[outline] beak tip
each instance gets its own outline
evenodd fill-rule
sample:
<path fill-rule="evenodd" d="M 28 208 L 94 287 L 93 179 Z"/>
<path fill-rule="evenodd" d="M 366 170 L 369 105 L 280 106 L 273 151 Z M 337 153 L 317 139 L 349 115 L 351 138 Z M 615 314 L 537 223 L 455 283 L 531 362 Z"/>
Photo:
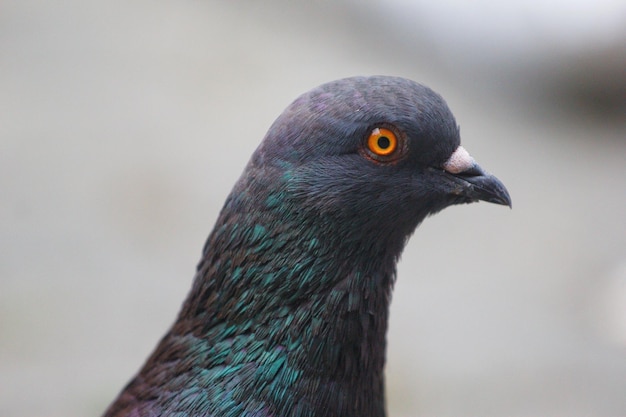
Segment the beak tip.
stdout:
<path fill-rule="evenodd" d="M 500 205 L 507 206 L 512 209 L 512 201 L 509 192 L 501 181 L 493 175 L 482 170 L 479 165 L 474 165 L 471 170 L 468 170 L 456 175 L 456 177 L 462 179 L 465 183 L 469 185 L 469 196 L 476 200 L 484 201 Z"/>
<path fill-rule="evenodd" d="M 506 206 L 512 209 L 512 200 L 508 191 L 501 181 L 494 176 L 487 173 L 487 178 L 479 187 L 479 193 L 484 201 Z"/>
<path fill-rule="evenodd" d="M 498 187 L 494 187 L 495 189 L 495 198 L 492 202 L 498 204 L 508 206 L 512 210 L 512 201 L 510 196 L 507 190 L 501 182 L 494 177 L 493 178 L 497 181 Z"/>

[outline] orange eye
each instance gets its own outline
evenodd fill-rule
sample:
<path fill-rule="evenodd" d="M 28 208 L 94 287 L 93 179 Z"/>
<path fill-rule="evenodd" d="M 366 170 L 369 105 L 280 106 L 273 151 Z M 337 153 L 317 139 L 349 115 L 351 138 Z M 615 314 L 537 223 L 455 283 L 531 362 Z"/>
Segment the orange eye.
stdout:
<path fill-rule="evenodd" d="M 395 134 L 390 130 L 382 127 L 373 129 L 367 141 L 368 149 L 375 155 L 385 157 L 390 155 L 398 148 L 398 140 Z"/>

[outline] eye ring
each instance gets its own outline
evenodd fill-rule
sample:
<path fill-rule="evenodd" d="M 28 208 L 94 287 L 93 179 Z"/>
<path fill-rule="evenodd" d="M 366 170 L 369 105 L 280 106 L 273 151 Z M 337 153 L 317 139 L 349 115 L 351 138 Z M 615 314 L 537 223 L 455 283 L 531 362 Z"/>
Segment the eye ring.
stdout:
<path fill-rule="evenodd" d="M 397 130 L 390 126 L 375 126 L 370 132 L 365 142 L 364 147 L 366 155 L 372 159 L 382 162 L 388 162 L 393 161 L 399 158 L 404 149 L 403 136 Z"/>

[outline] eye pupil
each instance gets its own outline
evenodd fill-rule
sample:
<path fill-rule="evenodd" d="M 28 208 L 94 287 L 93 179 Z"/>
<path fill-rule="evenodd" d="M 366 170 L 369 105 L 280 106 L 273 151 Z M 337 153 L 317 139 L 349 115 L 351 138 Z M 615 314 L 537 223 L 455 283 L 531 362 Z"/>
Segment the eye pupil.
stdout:
<path fill-rule="evenodd" d="M 385 136 L 381 136 L 380 138 L 379 136 L 377 143 L 380 148 L 384 150 L 385 149 L 389 148 L 389 147 L 391 144 L 391 142 L 389 138 Z"/>

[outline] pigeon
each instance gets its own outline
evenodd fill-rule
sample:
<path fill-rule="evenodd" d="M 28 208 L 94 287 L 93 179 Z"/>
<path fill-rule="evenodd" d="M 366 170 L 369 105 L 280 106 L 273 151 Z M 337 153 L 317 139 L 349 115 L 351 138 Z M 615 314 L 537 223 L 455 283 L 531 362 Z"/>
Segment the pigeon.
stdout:
<path fill-rule="evenodd" d="M 397 263 L 405 245 L 417 226 L 427 217 L 451 205 L 482 201 L 511 206 L 511 200 L 503 183 L 482 169 L 460 144 L 459 126 L 443 98 L 426 86 L 404 78 L 386 76 L 351 77 L 326 83 L 298 97 L 272 124 L 225 203 L 203 249 L 191 289 L 175 321 L 141 369 L 104 413 L 104 417 L 141 416 L 275 417 L 385 417 L 384 369 L 389 308 Z"/>

